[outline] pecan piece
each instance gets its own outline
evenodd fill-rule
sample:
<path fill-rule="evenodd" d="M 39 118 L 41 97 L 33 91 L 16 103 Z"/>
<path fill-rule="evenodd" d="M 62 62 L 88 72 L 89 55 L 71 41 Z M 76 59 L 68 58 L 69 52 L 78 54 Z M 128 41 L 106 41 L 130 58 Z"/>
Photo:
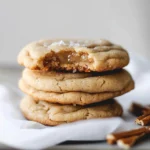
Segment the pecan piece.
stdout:
<path fill-rule="evenodd" d="M 145 111 L 143 115 L 139 116 L 135 121 L 137 125 L 138 124 L 144 126 L 150 124 L 150 110 L 146 111 Z"/>
<path fill-rule="evenodd" d="M 129 112 L 136 116 L 138 116 L 142 115 L 145 111 L 150 110 L 150 107 L 148 106 L 144 106 L 138 103 L 133 102 L 130 107 L 129 110 Z"/>
<path fill-rule="evenodd" d="M 137 135 L 144 133 L 145 133 L 149 132 L 148 128 L 144 127 L 142 128 L 135 129 L 133 130 L 127 131 L 116 133 L 108 134 L 106 138 L 108 143 L 111 144 L 115 144 L 117 141 L 118 140 L 120 139 L 129 137 Z"/>
<path fill-rule="evenodd" d="M 117 145 L 122 148 L 127 149 L 131 148 L 132 146 L 136 144 L 139 140 L 143 139 L 147 134 L 148 133 L 141 133 L 141 134 L 129 137 L 120 139 L 117 141 Z"/>

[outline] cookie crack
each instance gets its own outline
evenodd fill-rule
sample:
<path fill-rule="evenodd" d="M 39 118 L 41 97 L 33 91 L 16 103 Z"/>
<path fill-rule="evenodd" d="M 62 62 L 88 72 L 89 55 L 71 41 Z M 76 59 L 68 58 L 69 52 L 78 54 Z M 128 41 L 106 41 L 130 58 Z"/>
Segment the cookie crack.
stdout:
<path fill-rule="evenodd" d="M 55 80 L 58 82 L 63 81 L 67 78 L 63 77 L 62 77 L 59 79 L 55 78 Z"/>
<path fill-rule="evenodd" d="M 102 88 L 103 86 L 106 82 L 104 79 L 103 82 L 100 87 Z"/>
<path fill-rule="evenodd" d="M 79 100 L 81 105 L 84 105 L 85 103 L 82 98 L 82 95 L 81 95 Z"/>
<path fill-rule="evenodd" d="M 61 92 L 63 91 L 60 85 L 59 86 L 59 82 L 56 83 L 58 84 L 56 84 Z"/>
<path fill-rule="evenodd" d="M 87 111 L 87 115 L 86 113 L 85 119 L 88 119 L 90 115 L 90 112 L 88 108 L 86 109 Z"/>

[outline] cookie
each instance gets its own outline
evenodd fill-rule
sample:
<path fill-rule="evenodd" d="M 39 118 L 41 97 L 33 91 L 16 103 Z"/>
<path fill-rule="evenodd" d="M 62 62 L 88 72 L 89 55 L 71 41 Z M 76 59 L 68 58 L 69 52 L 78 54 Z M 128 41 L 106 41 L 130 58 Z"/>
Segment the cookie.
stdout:
<path fill-rule="evenodd" d="M 67 123 L 76 121 L 81 120 L 96 118 L 106 118 L 110 117 L 121 116 L 123 111 L 121 105 L 114 100 L 110 100 L 100 103 L 93 104 L 85 106 L 81 106 L 65 105 L 54 104 L 43 101 L 36 101 L 32 98 L 28 96 L 22 99 L 20 106 L 21 110 L 26 118 L 30 120 L 35 121 L 41 123 L 45 125 L 53 126 L 58 125 L 63 123 Z"/>
<path fill-rule="evenodd" d="M 93 103 L 102 101 L 113 98 L 117 96 L 119 96 L 128 92 L 134 88 L 134 82 L 132 81 L 123 89 L 120 91 L 104 92 L 98 93 L 94 93 L 76 92 L 72 92 L 60 93 L 50 92 L 39 90 L 30 86 L 22 79 L 19 82 L 19 86 L 22 91 L 31 96 L 35 99 L 38 100 L 44 100 L 53 103 L 68 104 L 72 104 L 85 105 Z"/>
<path fill-rule="evenodd" d="M 111 43 L 111 42 L 104 40 L 50 40 L 42 40 L 40 41 L 31 43 L 24 47 L 19 54 L 18 59 L 19 64 L 24 66 L 33 70 L 64 70 L 76 72 L 76 71 L 83 72 L 89 72 L 93 71 L 100 72 L 122 68 L 128 64 L 129 62 L 129 57 L 127 52 L 120 46 Z"/>
<path fill-rule="evenodd" d="M 104 73 L 70 73 L 52 72 L 32 71 L 34 70 L 24 69 L 22 77 L 26 84 L 38 90 L 49 92 L 56 92 L 60 93 L 69 92 L 81 92 L 92 93 L 111 92 L 115 92 L 123 90 L 132 80 L 132 78 L 128 72 L 124 70 L 121 70 Z"/>

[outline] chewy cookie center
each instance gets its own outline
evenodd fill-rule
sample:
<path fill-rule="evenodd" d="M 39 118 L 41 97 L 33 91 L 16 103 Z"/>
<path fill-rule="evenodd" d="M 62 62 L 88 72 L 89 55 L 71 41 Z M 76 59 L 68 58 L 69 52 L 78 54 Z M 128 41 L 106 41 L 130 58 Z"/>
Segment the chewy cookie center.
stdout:
<path fill-rule="evenodd" d="M 61 51 L 57 53 L 56 53 L 53 51 L 52 51 L 46 55 L 43 59 L 41 63 L 44 63 L 42 64 L 45 68 L 49 69 L 47 68 L 52 68 L 56 67 L 54 68 L 58 67 L 58 69 L 61 64 L 61 66 L 64 65 L 69 65 L 74 64 L 79 65 L 81 62 L 82 64 L 87 63 L 85 64 L 89 63 L 89 64 L 93 62 L 93 60 L 91 57 L 90 59 L 88 53 L 78 52 L 78 53 L 74 51 Z"/>

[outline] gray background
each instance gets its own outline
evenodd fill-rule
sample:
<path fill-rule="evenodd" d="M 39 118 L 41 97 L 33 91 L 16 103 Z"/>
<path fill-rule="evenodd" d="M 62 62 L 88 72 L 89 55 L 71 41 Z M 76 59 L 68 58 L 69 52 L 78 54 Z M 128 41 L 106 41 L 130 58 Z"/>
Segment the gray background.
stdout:
<path fill-rule="evenodd" d="M 0 64 L 8 64 L 15 65 L 18 63 L 16 61 L 17 55 L 23 46 L 32 41 L 41 39 L 50 38 L 58 38 L 56 37 L 65 38 L 95 38 L 93 39 L 102 38 L 109 39 L 114 42 L 122 45 L 127 49 L 136 53 L 150 58 L 149 48 L 150 38 L 149 28 L 150 26 L 150 0 L 23 0 L 0 0 Z"/>

